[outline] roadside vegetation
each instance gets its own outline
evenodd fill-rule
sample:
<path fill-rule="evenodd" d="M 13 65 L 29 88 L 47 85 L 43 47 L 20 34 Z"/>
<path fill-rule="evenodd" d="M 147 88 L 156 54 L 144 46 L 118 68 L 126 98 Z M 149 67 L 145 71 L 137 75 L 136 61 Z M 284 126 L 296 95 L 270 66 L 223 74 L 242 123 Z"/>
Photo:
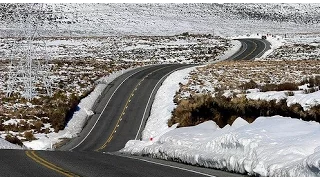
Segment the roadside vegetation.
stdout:
<path fill-rule="evenodd" d="M 94 88 L 98 79 L 104 76 L 110 75 L 113 72 L 131 67 L 140 66 L 144 64 L 139 62 L 124 62 L 120 61 L 110 62 L 91 60 L 80 60 L 76 61 L 62 60 L 56 60 L 49 62 L 52 68 L 53 94 L 51 97 L 41 94 L 41 87 L 36 87 L 40 89 L 38 95 L 30 101 L 22 97 L 20 86 L 10 97 L 6 97 L 4 85 L 1 87 L 0 94 L 1 103 L 0 108 L 0 133 L 1 137 L 12 143 L 22 145 L 22 141 L 31 141 L 36 139 L 34 134 L 41 133 L 47 134 L 64 129 L 67 123 L 71 118 L 74 112 L 77 111 L 77 106 L 82 98 L 86 97 Z M 2 77 L 6 78 L 6 71 L 2 71 Z M 0 68 L 5 69 L 6 63 L 2 63 Z"/>
<path fill-rule="evenodd" d="M 208 34 L 193 34 L 186 32 L 175 36 L 143 36 L 103 37 L 80 37 L 76 38 L 66 37 L 58 37 L 46 38 L 48 45 L 48 54 L 53 58 L 50 62 L 54 91 L 54 95 L 50 97 L 39 95 L 29 102 L 21 96 L 21 87 L 8 98 L 5 94 L 5 87 L 1 84 L 0 89 L 0 136 L 15 144 L 22 144 L 18 141 L 30 141 L 34 139 L 34 134 L 41 133 L 45 134 L 62 130 L 77 109 L 78 104 L 82 98 L 86 97 L 94 88 L 98 79 L 119 70 L 147 64 L 160 63 L 205 63 L 213 60 L 230 46 L 230 41 Z M 182 85 L 180 90 L 175 100 L 178 105 L 177 110 L 171 123 L 179 122 L 178 117 L 183 116 L 182 121 L 190 121 L 185 123 L 180 122 L 180 126 L 186 126 L 199 123 L 212 118 L 216 119 L 220 126 L 231 123 L 237 115 L 245 117 L 250 121 L 257 116 L 249 113 L 250 104 L 261 104 L 265 111 L 260 114 L 274 114 L 269 112 L 267 104 L 280 102 L 251 102 L 252 100 L 245 101 L 236 95 L 245 94 L 251 89 L 259 89 L 260 92 L 279 91 L 285 90 L 288 97 L 294 95 L 294 91 L 301 90 L 300 85 L 308 84 L 308 88 L 301 89 L 305 93 L 311 93 L 319 90 L 320 64 L 316 61 L 243 61 L 239 62 L 227 61 L 200 67 L 197 71 L 192 72 L 188 84 Z M 0 62 L 0 73 L 2 81 L 6 81 L 7 75 L 6 66 L 9 62 L 4 60 Z M 10 49 L 6 38 L 1 40 L 1 54 L 6 55 Z M 301 118 L 308 119 L 318 114 L 311 112 L 299 112 Z M 233 111 L 228 115 L 213 113 L 227 108 Z M 245 102 L 249 107 L 241 106 L 232 102 Z M 44 88 L 39 87 L 39 92 L 45 92 Z M 180 103 L 183 108 L 179 110 Z M 9 59 L 4 55 L 3 59 Z"/>
<path fill-rule="evenodd" d="M 260 116 L 272 116 L 279 115 L 281 116 L 302 119 L 306 121 L 315 121 L 320 123 L 320 105 L 313 106 L 310 110 L 304 111 L 300 104 L 294 104 L 288 107 L 285 99 L 283 99 L 278 102 L 275 100 L 268 101 L 264 100 L 250 100 L 245 97 L 228 98 L 224 96 L 213 97 L 207 94 L 202 94 L 200 95 L 190 96 L 189 98 L 183 99 L 176 104 L 178 104 L 172 114 L 172 118 L 169 120 L 168 125 L 171 126 L 176 123 L 179 123 L 179 127 L 193 126 L 201 123 L 205 121 L 212 120 L 217 123 L 218 126 L 222 128 L 228 124 L 232 126 L 232 124 L 236 118 L 240 117 L 246 120 L 250 123 Z"/>
<path fill-rule="evenodd" d="M 167 124 L 170 126 L 178 122 L 180 127 L 196 125 L 208 120 L 214 120 L 221 128 L 228 124 L 231 125 L 237 117 L 241 117 L 250 123 L 260 116 L 272 116 L 277 115 L 301 119 L 307 121 L 315 121 L 320 123 L 320 103 L 313 105 L 308 109 L 303 108 L 302 104 L 296 103 L 288 105 L 287 99 L 285 98 L 267 100 L 262 98 L 254 99 L 247 98 L 247 95 L 255 92 L 270 92 L 268 93 L 284 92 L 285 97 L 293 97 L 296 93 L 303 94 L 310 94 L 319 91 L 320 83 L 320 68 L 319 61 L 316 60 L 312 61 L 225 61 L 200 67 L 191 73 L 187 84 L 180 84 L 180 89 L 176 94 L 174 101 L 177 106 L 172 113 L 172 117 Z"/>
<path fill-rule="evenodd" d="M 23 141 L 33 141 L 38 133 L 46 134 L 60 131 L 64 128 L 78 107 L 80 101 L 94 90 L 98 79 L 119 70 L 150 64 L 173 63 L 204 63 L 212 60 L 231 46 L 228 40 L 209 34 L 194 34 L 186 32 L 172 36 L 108 36 L 100 37 L 96 36 L 88 37 L 83 36 L 79 37 L 47 37 L 43 38 L 47 44 L 47 52 L 50 58 L 49 64 L 51 68 L 51 76 L 53 91 L 52 97 L 45 96 L 47 90 L 40 85 L 36 87 L 39 94 L 32 100 L 28 101 L 22 97 L 23 90 L 22 87 L 17 87 L 15 92 L 9 97 L 6 96 L 6 88 L 4 83 L 8 77 L 8 71 L 7 67 L 12 48 L 10 44 L 13 39 L 7 38 L 0 38 L 0 43 L 1 47 L 0 52 L 2 60 L 0 62 L 0 99 L 2 103 L 0 105 L 0 137 L 8 140 L 13 143 L 21 145 Z"/>

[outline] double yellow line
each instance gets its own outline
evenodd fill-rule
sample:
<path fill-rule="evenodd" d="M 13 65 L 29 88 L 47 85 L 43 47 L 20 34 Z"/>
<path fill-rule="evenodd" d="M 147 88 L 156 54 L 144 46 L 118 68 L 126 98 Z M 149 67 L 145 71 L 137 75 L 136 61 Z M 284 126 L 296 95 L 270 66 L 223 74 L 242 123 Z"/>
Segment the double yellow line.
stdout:
<path fill-rule="evenodd" d="M 33 160 L 41 165 L 42 165 L 50 169 L 59 173 L 68 177 L 79 177 L 79 175 L 73 173 L 63 169 L 64 168 L 58 167 L 59 166 L 53 164 L 38 156 L 35 152 L 36 151 L 27 151 L 25 152 L 27 156 Z"/>
<path fill-rule="evenodd" d="M 26 151 L 25 154 L 30 158 L 41 165 L 68 177 L 78 177 L 80 176 L 76 174 L 66 170 L 56 165 L 51 163 L 37 155 L 35 151 L 31 150 L 30 151 Z M 105 148 L 110 141 L 112 140 L 113 136 L 116 131 L 117 127 L 119 127 L 119 124 L 122 119 L 123 115 L 124 115 L 129 103 L 130 103 L 131 99 L 134 95 L 135 91 L 136 91 L 138 86 L 150 75 L 155 72 L 163 69 L 168 67 L 162 67 L 164 68 L 160 68 L 153 71 L 148 74 L 141 79 L 132 91 L 124 107 L 112 132 L 106 142 L 99 148 L 94 151 L 98 151 Z"/>
<path fill-rule="evenodd" d="M 246 60 L 246 58 L 252 54 L 257 48 L 257 44 L 253 41 L 249 40 L 251 42 L 255 45 L 254 49 L 248 54 L 243 58 L 242 59 Z"/>
<path fill-rule="evenodd" d="M 131 99 L 134 95 L 135 91 L 136 91 L 138 86 L 149 76 L 155 72 L 161 70 L 165 68 L 168 68 L 166 67 L 162 67 L 164 68 L 160 68 L 153 71 L 148 74 L 142 78 L 134 88 L 131 93 L 127 101 L 126 102 L 126 103 L 123 110 L 122 111 L 112 132 L 109 137 L 103 145 L 94 151 L 99 151 L 105 148 L 112 139 L 116 131 L 116 130 L 119 126 L 120 121 L 122 121 L 122 118 L 125 114 L 126 108 L 127 110 L 128 105 L 131 101 Z"/>

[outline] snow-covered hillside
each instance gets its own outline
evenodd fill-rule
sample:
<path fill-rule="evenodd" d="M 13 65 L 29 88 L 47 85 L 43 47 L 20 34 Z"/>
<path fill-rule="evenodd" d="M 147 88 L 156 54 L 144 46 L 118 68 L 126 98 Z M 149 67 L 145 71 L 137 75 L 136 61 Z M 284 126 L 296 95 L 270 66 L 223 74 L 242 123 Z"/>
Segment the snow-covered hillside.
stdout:
<path fill-rule="evenodd" d="M 213 34 L 223 36 L 230 36 L 242 34 L 253 34 L 258 32 L 262 33 L 283 34 L 302 32 L 319 32 L 320 4 L 241 4 L 237 3 L 231 4 L 199 3 L 198 4 L 192 3 L 184 4 L 180 3 L 170 4 L 114 4 L 46 4 L 43 11 L 47 12 L 48 20 L 52 25 L 49 26 L 41 33 L 52 36 L 88 35 L 86 36 L 99 35 L 171 35 L 180 34 L 184 32 Z M 1 32 L 3 36 L 7 35 L 11 28 L 18 28 L 8 14 L 17 8 L 13 5 L 8 7 L 4 4 L 0 6 L 2 10 L 1 17 L 2 25 Z M 24 13 L 23 6 L 19 13 Z"/>
<path fill-rule="evenodd" d="M 319 104 L 319 85 L 311 88 L 309 84 L 302 84 L 297 91 L 275 92 L 260 92 L 256 89 L 236 89 L 240 86 L 232 81 L 245 82 L 255 80 L 257 84 L 263 85 L 264 81 L 271 83 L 293 82 L 319 76 L 319 61 L 288 62 L 284 61 L 263 61 L 264 58 L 282 60 L 319 59 L 320 51 L 319 31 L 320 27 L 320 4 L 208 4 L 45 4 L 40 14 L 43 22 L 38 28 L 39 37 L 50 36 L 42 39 L 46 41 L 49 55 L 57 59 L 78 60 L 67 63 L 77 62 L 83 64 L 84 69 L 69 75 L 78 66 L 61 63 L 63 71 L 58 70 L 57 79 L 65 80 L 72 79 L 96 69 L 85 63 L 84 59 L 95 62 L 112 65 L 114 60 L 125 63 L 135 61 L 146 63 L 166 63 L 170 62 L 205 63 L 223 59 L 239 48 L 240 44 L 222 38 L 247 37 L 260 37 L 264 34 L 268 34 L 268 40 L 274 41 L 272 48 L 260 61 L 241 62 L 239 66 L 224 64 L 212 65 L 202 72 L 192 68 L 176 72 L 169 76 L 158 91 L 141 141 L 129 141 L 122 152 L 138 155 L 148 155 L 154 157 L 175 160 L 188 163 L 254 175 L 269 176 L 320 176 L 320 158 L 319 123 L 303 121 L 299 119 L 277 116 L 256 118 L 251 125 L 241 118 L 237 118 L 233 124 L 220 128 L 216 123 L 209 121 L 193 127 L 176 128 L 177 123 L 169 128 L 167 123 L 175 106 L 173 102 L 174 96 L 179 89 L 179 84 L 186 84 L 190 79 L 189 73 L 193 70 L 199 77 L 195 85 L 191 86 L 197 93 L 213 91 L 220 84 L 226 83 L 225 89 L 221 88 L 226 96 L 244 93 L 248 99 L 278 99 L 286 98 L 288 104 L 300 103 L 306 109 Z M 63 131 L 54 132 L 46 124 L 40 127 L 40 132 L 49 129 L 49 133 L 35 133 L 36 140 L 24 141 L 25 147 L 35 149 L 50 149 L 62 139 L 76 137 L 86 120 L 92 113 L 92 105 L 106 85 L 103 83 L 98 85 L 92 93 L 81 101 L 76 112 Z M 25 28 L 24 19 L 28 8 L 33 6 L 29 4 L 0 4 L 0 60 L 9 58 L 12 38 L 19 35 Z M 0 138 L 0 149 L 23 148 L 11 144 Z M 15 126 L 22 119 L 5 119 L 0 122 L 6 126 Z M 7 130 L 0 132 L 3 139 L 8 132 L 21 138 L 20 133 Z M 234 44 L 224 56 L 215 57 L 231 45 Z M 78 84 L 71 83 L 67 86 L 79 92 Z M 4 106 L 15 108 L 14 104 L 2 103 L 0 110 Z M 108 82 L 123 71 L 113 77 L 107 76 L 102 82 Z M 85 84 L 91 80 L 85 79 L 79 86 L 90 87 Z M 307 92 L 312 89 L 317 92 Z M 0 84 L 0 91 L 4 86 Z"/>

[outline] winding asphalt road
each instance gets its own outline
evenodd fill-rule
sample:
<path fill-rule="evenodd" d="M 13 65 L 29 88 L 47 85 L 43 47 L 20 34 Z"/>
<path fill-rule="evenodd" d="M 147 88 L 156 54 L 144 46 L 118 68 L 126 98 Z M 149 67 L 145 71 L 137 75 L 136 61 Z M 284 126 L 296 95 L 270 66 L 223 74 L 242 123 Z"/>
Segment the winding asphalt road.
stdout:
<path fill-rule="evenodd" d="M 110 83 L 102 94 L 94 109 L 94 114 L 88 121 L 83 130 L 78 137 L 74 138 L 65 145 L 55 151 L 12 150 L 0 150 L 0 176 L 18 176 L 22 177 L 27 176 L 44 176 L 48 177 L 63 176 L 85 176 L 94 177 L 98 176 L 109 177 L 115 176 L 118 177 L 123 176 L 127 177 L 158 176 L 174 177 L 222 176 L 232 177 L 241 175 L 213 169 L 197 167 L 184 164 L 145 157 L 124 155 L 116 151 L 123 148 L 128 140 L 135 139 L 139 139 L 149 113 L 155 93 L 165 78 L 172 72 L 179 69 L 193 66 L 194 65 L 174 64 L 165 64 L 142 67 L 128 72 L 117 78 L 111 83 Z M 242 42 L 242 47 L 231 59 L 235 60 L 244 59 L 252 59 L 259 56 L 270 47 L 264 40 L 252 39 L 239 40 Z"/>
<path fill-rule="evenodd" d="M 271 48 L 271 44 L 266 40 L 262 39 L 248 38 L 246 39 L 234 39 L 241 42 L 241 48 L 235 54 L 228 58 L 228 60 L 253 60 L 253 59 L 261 57 L 265 52 Z"/>

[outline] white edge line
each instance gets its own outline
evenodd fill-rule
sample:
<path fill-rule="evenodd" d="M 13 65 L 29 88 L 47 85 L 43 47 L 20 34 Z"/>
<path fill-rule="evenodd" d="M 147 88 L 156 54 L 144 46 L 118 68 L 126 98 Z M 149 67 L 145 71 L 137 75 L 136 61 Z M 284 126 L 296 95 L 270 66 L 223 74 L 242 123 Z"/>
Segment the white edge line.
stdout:
<path fill-rule="evenodd" d="M 151 100 L 151 98 L 155 90 L 158 85 L 162 80 L 163 79 L 168 77 L 168 75 L 174 72 L 182 69 L 186 68 L 188 67 L 182 67 L 178 68 L 169 72 L 159 80 L 153 89 L 150 95 L 146 106 L 144 112 L 143 116 L 141 120 L 141 122 L 139 128 L 135 137 L 135 140 L 137 140 L 139 133 L 141 129 L 142 125 L 143 124 L 147 109 L 148 109 L 148 106 Z"/>
<path fill-rule="evenodd" d="M 240 51 L 242 52 L 237 55 L 238 56 L 240 55 L 243 54 L 243 52 L 245 52 L 247 49 L 247 43 L 245 41 L 241 41 L 244 43 L 245 47 L 243 50 L 243 51 Z"/>
<path fill-rule="evenodd" d="M 237 57 L 247 50 L 247 43 L 244 41 L 237 40 L 240 41 L 244 48 L 239 51 L 241 52 L 235 52 L 237 53 L 233 55 L 226 59 L 230 59 L 232 56 L 232 60 L 233 59 Z M 241 39 L 244 40 L 246 39 Z"/>
<path fill-rule="evenodd" d="M 123 80 L 114 91 L 110 97 L 108 101 L 104 107 L 102 111 L 97 119 L 95 123 L 85 137 L 75 146 L 69 149 L 69 151 L 71 151 L 76 148 L 86 140 L 86 139 L 90 134 L 98 122 L 102 115 L 109 103 L 115 93 L 120 87 L 127 79 L 141 71 L 145 70 L 143 67 L 142 69 L 132 74 Z"/>
<path fill-rule="evenodd" d="M 208 174 L 200 172 L 197 171 L 184 168 L 171 165 L 169 165 L 165 164 L 152 161 L 138 158 L 130 156 L 126 156 L 122 155 L 114 154 L 106 152 L 106 154 L 117 156 L 124 157 L 126 158 L 138 160 L 146 162 L 153 164 L 159 165 L 172 168 L 178 169 L 194 173 L 199 174 L 210 177 L 213 177 L 213 175 Z M 172 162 L 174 162 L 173 160 Z"/>
<path fill-rule="evenodd" d="M 254 59 L 259 58 L 264 55 L 267 45 L 266 44 L 264 41 L 258 40 L 259 41 L 263 43 L 264 44 L 264 48 L 263 51 L 258 54 Z M 262 53 L 263 53 L 263 54 L 262 55 Z M 258 56 L 260 57 L 257 57 Z"/>

